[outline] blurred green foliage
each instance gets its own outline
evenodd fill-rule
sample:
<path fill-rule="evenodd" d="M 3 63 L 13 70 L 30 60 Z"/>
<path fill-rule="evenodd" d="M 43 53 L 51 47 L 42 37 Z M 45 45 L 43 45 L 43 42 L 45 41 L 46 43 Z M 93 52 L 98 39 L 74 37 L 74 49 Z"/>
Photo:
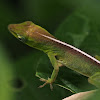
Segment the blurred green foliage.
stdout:
<path fill-rule="evenodd" d="M 52 34 L 56 36 L 57 38 L 61 40 L 77 47 L 93 56 L 98 55 L 100 55 L 100 21 L 100 0 L 74 0 L 76 1 L 70 0 L 2 0 L 0 3 L 0 42 L 3 46 L 4 45 L 5 49 L 8 54 L 9 55 L 5 55 L 5 51 L 3 49 L 2 51 L 2 46 L 0 46 L 0 66 L 1 68 L 0 77 L 2 84 L 0 84 L 0 100 L 13 100 L 10 98 L 13 97 L 16 93 L 16 99 L 12 99 L 15 100 L 28 100 L 26 99 L 33 100 L 47 100 L 45 99 L 59 100 L 72 94 L 71 91 L 76 92 L 85 91 L 90 90 L 96 88 L 94 87 L 88 83 L 87 78 L 65 67 L 61 68 L 58 76 L 56 81 L 53 85 L 54 88 L 52 92 L 48 85 L 41 89 L 38 88 L 39 85 L 43 84 L 43 83 L 39 81 L 39 78 L 35 76 L 35 74 L 40 77 L 44 77 L 46 78 L 50 77 L 50 75 L 53 69 L 50 62 L 49 61 L 48 57 L 42 52 L 29 47 L 24 44 L 20 42 L 14 37 L 11 35 L 7 28 L 8 24 L 15 23 L 21 23 L 21 22 L 30 20 L 46 29 Z M 12 91 L 8 92 L 10 90 L 2 87 L 6 87 L 6 85 L 10 85 Z M 11 80 L 10 76 L 14 76 L 12 80 L 12 85 L 11 85 L 6 82 Z M 9 64 L 13 65 L 13 67 L 9 68 Z M 13 71 L 13 75 L 9 73 Z M 3 97 L 7 95 L 7 99 Z M 6 80 L 1 80 L 4 79 Z"/>
<path fill-rule="evenodd" d="M 13 100 L 14 99 L 14 95 L 13 91 L 11 87 L 12 87 L 11 84 L 11 82 L 13 78 L 12 65 L 9 63 L 11 62 L 8 57 L 8 55 L 4 52 L 5 50 L 1 44 L 0 45 L 0 100 Z"/>

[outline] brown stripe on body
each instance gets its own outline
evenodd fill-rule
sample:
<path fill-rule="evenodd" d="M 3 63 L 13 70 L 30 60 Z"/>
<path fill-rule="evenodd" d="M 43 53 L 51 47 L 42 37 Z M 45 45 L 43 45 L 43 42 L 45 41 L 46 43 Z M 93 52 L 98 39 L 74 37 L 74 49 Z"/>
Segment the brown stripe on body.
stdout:
<path fill-rule="evenodd" d="M 58 42 L 48 38 L 46 38 L 42 35 L 39 33 L 41 35 L 39 36 L 43 38 L 44 37 L 45 42 L 49 42 L 50 43 L 56 48 L 61 48 L 62 51 L 63 49 L 65 53 L 66 51 L 69 52 L 74 55 L 77 55 L 83 58 L 87 61 L 89 60 L 91 63 L 99 67 L 100 67 L 100 63 L 99 63 L 91 58 L 87 56 L 89 54 L 86 55 L 80 52 L 75 49 L 74 49 L 69 46 L 66 45 L 68 44 L 64 45 L 62 42 Z M 55 38 L 54 37 L 54 39 L 55 39 Z M 59 41 L 59 40 L 58 39 L 58 41 Z M 94 57 L 94 59 L 95 59 L 95 58 Z"/>
<path fill-rule="evenodd" d="M 79 51 L 75 49 L 70 47 L 71 46 L 67 46 L 70 45 L 66 43 L 66 44 L 63 42 L 58 40 L 52 35 L 47 31 L 44 29 L 36 25 L 34 28 L 34 29 L 30 35 L 32 36 L 29 36 L 34 38 L 32 39 L 36 39 L 36 41 L 40 42 L 42 45 L 42 43 L 46 45 L 54 47 L 54 49 L 59 48 L 57 49 L 63 50 L 66 54 L 66 51 L 69 52 L 74 55 L 77 55 L 83 58 L 87 61 L 89 61 L 93 64 L 99 67 L 100 67 L 100 63 L 99 63 L 91 58 L 92 57 L 88 57 L 91 55 L 87 56 L 89 54 L 84 55 L 86 54 L 82 53 L 84 51 L 80 52 L 79 53 L 80 49 Z M 60 42 L 57 42 L 58 41 Z"/>

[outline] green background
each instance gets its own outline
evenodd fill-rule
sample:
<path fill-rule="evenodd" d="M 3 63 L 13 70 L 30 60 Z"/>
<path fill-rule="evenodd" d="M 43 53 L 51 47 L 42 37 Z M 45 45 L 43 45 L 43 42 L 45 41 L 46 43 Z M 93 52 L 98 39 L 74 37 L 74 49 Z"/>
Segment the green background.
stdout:
<path fill-rule="evenodd" d="M 20 23 L 26 21 L 33 21 L 34 23 L 39 25 L 48 30 L 48 31 L 59 39 L 81 49 L 82 50 L 93 56 L 98 55 L 100 55 L 100 4 L 100 0 L 46 0 L 2 0 L 0 3 L 0 56 L 0 80 L 1 78 L 0 87 L 0 100 L 47 100 L 45 99 L 52 100 L 60 100 L 77 92 L 90 90 L 96 88 L 94 87 L 88 83 L 87 78 L 65 67 L 61 68 L 58 76 L 56 81 L 53 85 L 53 91 L 51 91 L 49 85 L 47 85 L 43 88 L 39 90 L 38 86 L 44 83 L 40 82 L 38 77 L 35 76 L 37 76 L 46 78 L 50 77 L 50 73 L 51 74 L 53 69 L 50 62 L 49 61 L 48 57 L 42 52 L 28 46 L 22 43 L 15 38 L 8 30 L 8 25 L 14 23 Z"/>

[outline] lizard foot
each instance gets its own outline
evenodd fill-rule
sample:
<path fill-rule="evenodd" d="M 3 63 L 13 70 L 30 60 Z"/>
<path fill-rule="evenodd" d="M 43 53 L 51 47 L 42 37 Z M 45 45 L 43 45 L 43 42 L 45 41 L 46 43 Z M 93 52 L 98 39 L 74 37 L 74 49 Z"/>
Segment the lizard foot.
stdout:
<path fill-rule="evenodd" d="M 53 90 L 53 88 L 52 83 L 53 83 L 51 79 L 49 77 L 48 80 L 41 78 L 40 81 L 45 82 L 44 84 L 39 86 L 39 88 L 41 88 L 45 86 L 46 84 L 50 84 L 50 89 Z"/>

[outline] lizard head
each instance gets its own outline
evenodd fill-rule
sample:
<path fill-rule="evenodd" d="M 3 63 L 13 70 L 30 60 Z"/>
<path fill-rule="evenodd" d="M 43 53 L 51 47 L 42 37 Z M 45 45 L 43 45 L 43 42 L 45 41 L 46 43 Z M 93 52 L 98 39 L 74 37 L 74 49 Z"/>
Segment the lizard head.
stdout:
<path fill-rule="evenodd" d="M 36 25 L 30 21 L 27 21 L 19 24 L 10 24 L 8 27 L 9 30 L 16 38 L 25 43 L 27 42 L 30 32 L 31 34 L 32 28 L 33 27 Z"/>
<path fill-rule="evenodd" d="M 54 38 L 54 36 L 53 36 L 47 31 L 43 28 L 37 25 L 30 21 L 28 21 L 18 24 L 10 24 L 8 27 L 9 31 L 18 39 L 28 45 L 32 47 L 38 48 L 39 49 L 43 48 L 47 48 L 49 44 L 50 46 L 51 44 L 51 42 L 49 41 L 52 41 L 47 38 L 46 39 L 46 35 L 47 37 L 51 37 Z M 46 46 L 45 44 L 46 44 L 48 45 Z"/>

